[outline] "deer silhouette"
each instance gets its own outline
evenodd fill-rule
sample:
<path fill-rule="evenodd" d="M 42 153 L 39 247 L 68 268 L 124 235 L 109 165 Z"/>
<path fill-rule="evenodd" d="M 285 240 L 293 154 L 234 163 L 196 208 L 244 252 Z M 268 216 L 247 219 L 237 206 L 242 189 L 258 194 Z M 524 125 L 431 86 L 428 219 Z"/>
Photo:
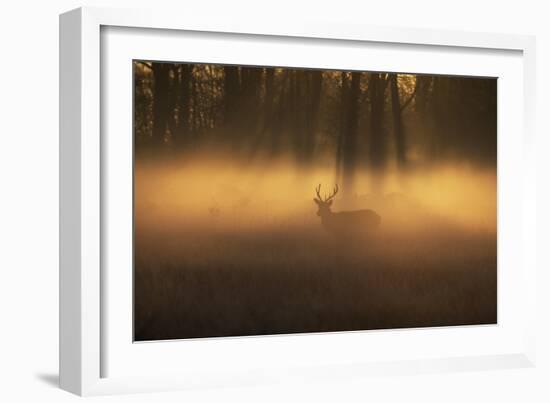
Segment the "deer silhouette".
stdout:
<path fill-rule="evenodd" d="M 337 235 L 342 235 L 364 233 L 370 233 L 380 226 L 381 218 L 374 210 L 367 209 L 350 211 L 332 212 L 331 208 L 334 198 L 339 190 L 338 185 L 335 186 L 331 195 L 322 198 L 320 194 L 321 184 L 315 189 L 317 197 L 313 199 L 319 208 L 317 214 L 321 219 L 322 225 L 327 232 Z"/>

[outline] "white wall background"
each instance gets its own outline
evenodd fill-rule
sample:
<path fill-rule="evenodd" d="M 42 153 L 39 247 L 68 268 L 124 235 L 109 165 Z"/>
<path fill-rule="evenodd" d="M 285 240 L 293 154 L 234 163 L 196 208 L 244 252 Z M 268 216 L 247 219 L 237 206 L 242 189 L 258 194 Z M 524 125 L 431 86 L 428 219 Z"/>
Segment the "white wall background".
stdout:
<path fill-rule="evenodd" d="M 547 250 L 549 237 L 545 238 L 549 215 L 543 208 L 550 206 L 549 177 L 549 159 L 544 151 L 550 149 L 549 101 L 550 45 L 549 12 L 544 1 L 528 0 L 509 2 L 502 1 L 458 0 L 323 1 L 288 0 L 260 1 L 231 0 L 129 1 L 13 0 L 3 2 L 0 8 L 0 349 L 0 400 L 7 402 L 40 401 L 64 402 L 77 400 L 74 396 L 57 389 L 58 283 L 58 14 L 81 5 L 96 5 L 116 7 L 179 7 L 183 12 L 228 15 L 234 13 L 284 20 L 287 15 L 310 15 L 327 20 L 344 20 L 375 25 L 398 25 L 415 27 L 460 29 L 478 31 L 537 34 L 538 92 L 537 96 L 538 132 L 539 196 L 538 203 L 539 299 L 538 365 L 535 369 L 357 379 L 347 382 L 233 389 L 94 398 L 103 401 L 197 401 L 202 402 L 235 401 L 265 402 L 294 401 L 385 401 L 460 402 L 507 401 L 550 402 L 550 328 L 548 275 L 544 270 L 550 268 Z"/>

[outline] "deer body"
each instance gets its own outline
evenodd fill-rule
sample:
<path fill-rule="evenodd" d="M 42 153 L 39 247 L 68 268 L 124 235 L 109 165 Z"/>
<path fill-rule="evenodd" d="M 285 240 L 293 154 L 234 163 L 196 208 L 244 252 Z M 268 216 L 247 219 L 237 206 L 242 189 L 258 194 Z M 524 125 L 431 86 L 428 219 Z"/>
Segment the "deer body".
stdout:
<path fill-rule="evenodd" d="M 382 218 L 374 211 L 369 209 L 351 211 L 335 212 L 331 211 L 332 200 L 338 191 L 338 186 L 335 187 L 332 195 L 323 199 L 320 195 L 320 185 L 316 190 L 317 196 L 314 200 L 319 209 L 317 215 L 321 218 L 321 222 L 325 230 L 330 233 L 338 235 L 369 233 L 379 227 Z"/>
<path fill-rule="evenodd" d="M 366 209 L 365 210 L 349 211 L 338 212 L 334 213 L 329 211 L 328 214 L 321 215 L 321 222 L 326 231 L 336 234 L 355 233 L 368 232 L 376 228 L 380 225 L 381 219 L 379 215 L 372 210 Z"/>

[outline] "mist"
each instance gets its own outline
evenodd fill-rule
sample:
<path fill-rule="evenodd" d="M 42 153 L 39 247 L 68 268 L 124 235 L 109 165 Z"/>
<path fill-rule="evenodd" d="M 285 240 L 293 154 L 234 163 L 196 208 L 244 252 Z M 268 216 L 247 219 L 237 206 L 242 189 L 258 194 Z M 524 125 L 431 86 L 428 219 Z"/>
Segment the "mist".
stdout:
<path fill-rule="evenodd" d="M 179 160 L 139 162 L 135 168 L 136 224 L 142 226 L 180 227 L 194 230 L 218 228 L 232 231 L 272 229 L 273 225 L 286 225 L 298 228 L 308 228 L 317 224 L 316 210 L 313 201 L 315 186 L 322 184 L 326 192 L 335 185 L 333 170 L 324 168 L 306 169 L 287 160 L 242 163 L 220 155 L 210 158 L 200 155 Z M 334 210 L 370 208 L 380 212 L 384 218 L 385 228 L 391 227 L 392 231 L 417 230 L 428 227 L 449 225 L 474 231 L 496 232 L 496 170 L 473 168 L 467 165 L 442 164 L 428 169 L 405 173 L 387 172 L 382 180 L 367 173 L 356 176 L 352 189 L 343 189 L 334 202 Z"/>
<path fill-rule="evenodd" d="M 136 310 L 137 340 L 318 331 L 329 331 L 487 323 L 496 322 L 496 172 L 464 165 L 447 164 L 407 173 L 387 172 L 382 180 L 366 174 L 356 176 L 353 189 L 342 189 L 333 204 L 333 211 L 373 209 L 381 216 L 381 225 L 374 236 L 339 237 L 326 231 L 321 224 L 313 198 L 318 184 L 328 191 L 334 186 L 334 171 L 323 167 L 306 169 L 285 159 L 279 161 L 243 163 L 217 154 L 210 158 L 200 155 L 178 159 L 147 159 L 137 162 L 135 172 Z"/>

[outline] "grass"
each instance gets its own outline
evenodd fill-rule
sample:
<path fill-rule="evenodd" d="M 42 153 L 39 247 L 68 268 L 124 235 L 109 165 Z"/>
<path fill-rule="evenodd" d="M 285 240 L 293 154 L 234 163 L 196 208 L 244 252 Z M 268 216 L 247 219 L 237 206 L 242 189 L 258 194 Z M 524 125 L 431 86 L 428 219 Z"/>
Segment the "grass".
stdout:
<path fill-rule="evenodd" d="M 209 337 L 296 333 L 481 324 L 496 323 L 497 311 L 496 234 L 448 225 L 427 226 L 419 231 L 400 231 L 384 230 L 369 239 L 338 240 L 321 230 L 318 221 L 310 224 L 291 225 L 287 223 L 270 229 L 244 230 L 219 229 L 183 231 L 173 227 L 138 229 L 136 233 L 134 293 L 135 307 L 135 337 L 136 341 Z"/>

